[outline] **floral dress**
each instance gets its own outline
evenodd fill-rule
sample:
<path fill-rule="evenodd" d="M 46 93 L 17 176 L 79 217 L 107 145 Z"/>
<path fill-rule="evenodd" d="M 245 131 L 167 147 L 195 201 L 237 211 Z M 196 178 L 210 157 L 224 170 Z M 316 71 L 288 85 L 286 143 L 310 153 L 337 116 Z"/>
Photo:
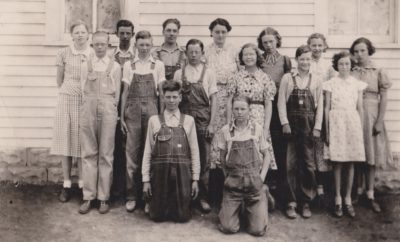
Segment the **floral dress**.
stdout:
<path fill-rule="evenodd" d="M 208 67 L 215 71 L 218 91 L 216 96 L 217 100 L 217 110 L 215 120 L 215 127 L 217 132 L 227 123 L 226 116 L 226 110 L 228 94 L 226 85 L 230 76 L 234 74 L 237 70 L 238 52 L 236 48 L 232 45 L 228 43 L 221 48 L 214 43 L 213 43 L 205 48 L 205 54 L 206 62 Z M 216 138 L 215 137 L 212 143 L 212 148 L 211 152 L 210 157 L 212 163 L 220 164 L 219 159 L 219 150 L 215 142 Z"/>
<path fill-rule="evenodd" d="M 364 112 L 363 129 L 364 127 L 364 142 L 366 153 L 366 160 L 369 165 L 374 165 L 380 168 L 394 167 L 393 157 L 391 151 L 385 124 L 383 127 L 383 131 L 377 135 L 373 135 L 373 128 L 378 117 L 380 100 L 379 98 L 381 93 L 388 91 L 392 84 L 384 70 L 378 67 L 371 61 L 363 66 L 356 66 L 353 68 L 352 75 L 361 81 L 365 82 L 368 85 L 364 92 L 363 102 Z"/>
<path fill-rule="evenodd" d="M 245 70 L 241 70 L 236 73 L 229 81 L 227 87 L 228 95 L 235 95 L 235 94 L 247 96 L 251 99 L 250 110 L 250 120 L 251 120 L 257 123 L 262 127 L 264 127 L 264 123 L 265 111 L 263 103 L 267 100 L 273 100 L 276 93 L 276 87 L 273 81 L 269 77 L 266 73 L 259 69 L 253 74 L 252 74 Z M 268 148 L 271 158 L 270 169 L 276 170 L 277 168 L 271 140 L 269 133 L 264 135 L 267 138 Z"/>
<path fill-rule="evenodd" d="M 336 77 L 323 83 L 323 90 L 331 93 L 331 108 L 329 112 L 329 155 L 331 161 L 340 162 L 361 162 L 365 161 L 365 155 L 362 126 L 361 121 L 357 108 L 358 92 L 366 88 L 366 84 L 358 80 L 353 77 L 349 76 L 346 80 Z"/>

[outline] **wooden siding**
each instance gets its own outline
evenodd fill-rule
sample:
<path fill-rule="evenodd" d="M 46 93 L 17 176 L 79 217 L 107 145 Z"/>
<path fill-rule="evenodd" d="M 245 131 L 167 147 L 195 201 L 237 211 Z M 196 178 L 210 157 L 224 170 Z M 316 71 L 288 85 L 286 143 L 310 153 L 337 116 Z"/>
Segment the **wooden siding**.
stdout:
<path fill-rule="evenodd" d="M 55 55 L 60 46 L 52 46 L 46 45 L 46 0 L 0 0 L 0 146 L 41 147 L 49 147 L 51 143 L 52 129 L 57 93 L 55 78 Z M 251 0 L 247 1 L 239 0 L 137 0 L 138 12 L 135 20 L 136 32 L 141 29 L 150 30 L 154 36 L 154 45 L 159 45 L 163 41 L 161 24 L 166 18 L 177 17 L 182 23 L 179 42 L 182 46 L 189 38 L 199 38 L 207 44 L 211 42 L 208 26 L 213 19 L 220 17 L 228 19 L 233 27 L 228 40 L 238 47 L 247 42 L 255 42 L 257 34 L 266 26 L 271 26 L 279 30 L 283 38 L 283 45 L 280 52 L 293 57 L 297 46 L 306 42 L 307 36 L 315 30 L 315 0 Z M 400 48 L 380 48 L 374 56 L 378 65 L 386 68 L 394 84 L 389 93 L 389 101 L 386 121 L 393 152 L 400 152 Z M 338 49 L 331 49 L 326 53 L 325 58 L 329 58 Z"/>

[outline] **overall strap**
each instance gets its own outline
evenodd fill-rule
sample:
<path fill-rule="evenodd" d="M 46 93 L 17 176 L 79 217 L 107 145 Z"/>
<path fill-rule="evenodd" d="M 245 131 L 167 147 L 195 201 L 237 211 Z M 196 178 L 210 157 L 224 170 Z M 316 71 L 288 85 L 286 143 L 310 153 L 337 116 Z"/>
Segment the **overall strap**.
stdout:
<path fill-rule="evenodd" d="M 235 128 L 234 127 L 230 129 L 230 135 L 232 139 L 234 136 L 234 132 Z"/>
<path fill-rule="evenodd" d="M 161 126 L 164 127 L 166 126 L 164 114 L 159 114 L 161 115 L 158 115 Z"/>
<path fill-rule="evenodd" d="M 309 78 L 306 88 L 309 89 L 310 89 L 312 77 L 312 76 L 311 72 Z"/>
<path fill-rule="evenodd" d="M 185 69 L 187 68 L 183 67 L 182 70 L 181 74 L 181 78 L 182 82 L 188 81 L 186 79 L 185 73 Z"/>
<path fill-rule="evenodd" d="M 93 56 L 90 56 L 87 60 L 87 62 L 88 72 L 91 73 L 93 72 L 93 68 L 92 59 L 91 57 Z"/>
<path fill-rule="evenodd" d="M 253 123 L 251 126 L 251 136 L 255 136 L 255 126 Z"/>
<path fill-rule="evenodd" d="M 203 68 L 200 78 L 198 82 L 201 83 L 202 83 L 205 75 L 206 70 L 206 66 L 207 65 L 203 64 Z"/>
<path fill-rule="evenodd" d="M 136 65 L 134 61 L 133 62 L 133 58 L 131 62 L 131 67 L 133 71 L 136 70 Z"/>
<path fill-rule="evenodd" d="M 178 61 L 176 65 L 176 66 L 181 67 L 181 63 L 183 59 L 184 51 L 180 50 L 179 49 L 180 54 L 179 55 Z"/>
<path fill-rule="evenodd" d="M 294 89 L 298 89 L 298 88 L 295 76 L 293 75 L 292 74 L 293 86 L 294 84 Z"/>
<path fill-rule="evenodd" d="M 111 58 L 110 61 L 106 70 L 107 77 L 109 75 L 110 75 L 111 72 L 114 65 L 114 62 Z"/>
<path fill-rule="evenodd" d="M 183 127 L 184 122 L 185 118 L 185 116 L 182 112 L 180 118 L 179 123 L 179 127 Z"/>
<path fill-rule="evenodd" d="M 151 62 L 151 64 L 150 69 L 153 70 L 155 69 L 155 62 Z"/>

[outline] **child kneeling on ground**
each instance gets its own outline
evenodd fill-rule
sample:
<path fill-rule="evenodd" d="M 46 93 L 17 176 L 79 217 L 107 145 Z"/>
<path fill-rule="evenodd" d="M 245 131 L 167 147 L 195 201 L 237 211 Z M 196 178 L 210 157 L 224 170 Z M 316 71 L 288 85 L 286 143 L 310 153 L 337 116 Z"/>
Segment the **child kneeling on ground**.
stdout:
<path fill-rule="evenodd" d="M 79 213 L 84 214 L 89 213 L 94 199 L 98 199 L 100 202 L 99 212 L 103 214 L 109 212 L 109 207 L 108 203 L 112 181 L 113 164 L 114 156 L 113 157 L 114 148 L 115 130 L 117 122 L 117 109 L 120 92 L 120 88 L 121 70 L 120 65 L 106 55 L 110 38 L 106 32 L 98 31 L 93 34 L 92 42 L 96 56 L 91 56 L 88 61 L 88 79 L 82 84 L 83 94 L 82 117 L 80 127 L 81 134 L 83 185 L 83 202 L 79 209 Z"/>
<path fill-rule="evenodd" d="M 239 231 L 240 227 L 240 223 L 239 219 L 241 210 L 248 221 L 247 228 L 247 233 L 257 236 L 261 236 L 265 234 L 268 220 L 268 205 L 265 192 L 263 185 L 269 166 L 269 156 L 267 152 L 268 145 L 263 134 L 263 129 L 258 124 L 254 123 L 249 120 L 249 114 L 250 98 L 243 96 L 235 96 L 232 100 L 232 111 L 234 119 L 232 123 L 225 125 L 220 131 L 218 135 L 218 147 L 220 150 L 220 157 L 225 177 L 222 206 L 219 215 L 220 224 L 219 229 L 225 233 L 235 233 Z M 261 159 L 262 155 L 265 158 Z"/>

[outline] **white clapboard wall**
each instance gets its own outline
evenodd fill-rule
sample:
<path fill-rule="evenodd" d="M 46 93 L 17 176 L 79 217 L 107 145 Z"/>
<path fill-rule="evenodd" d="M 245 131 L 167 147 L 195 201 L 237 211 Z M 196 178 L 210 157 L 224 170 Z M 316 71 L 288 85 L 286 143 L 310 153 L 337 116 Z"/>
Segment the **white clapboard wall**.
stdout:
<path fill-rule="evenodd" d="M 61 46 L 46 45 L 45 33 L 46 25 L 46 0 L 0 0 L 0 146 L 27 147 L 49 147 L 51 143 L 52 129 L 57 93 L 55 77 L 56 71 L 55 64 L 55 54 Z M 256 42 L 256 36 L 265 26 L 272 26 L 280 32 L 283 38 L 282 53 L 293 57 L 296 47 L 306 42 L 307 36 L 315 30 L 316 16 L 315 0 L 161 0 L 129 0 L 136 3 L 129 5 L 135 7 L 138 11 L 132 10 L 135 14 L 130 18 L 135 20 L 136 32 L 143 29 L 150 30 L 154 37 L 155 46 L 162 42 L 161 24 L 166 18 L 175 17 L 181 21 L 182 25 L 179 42 L 183 46 L 189 38 L 199 38 L 207 44 L 211 42 L 208 26 L 211 21 L 218 17 L 227 18 L 233 27 L 228 40 L 238 47 L 247 42 Z M 385 67 L 394 83 L 393 87 L 389 92 L 389 101 L 386 121 L 393 152 L 400 152 L 400 48 L 378 48 L 374 58 L 378 65 Z M 337 49 L 331 49 L 326 54 L 326 58 L 330 58 Z"/>

